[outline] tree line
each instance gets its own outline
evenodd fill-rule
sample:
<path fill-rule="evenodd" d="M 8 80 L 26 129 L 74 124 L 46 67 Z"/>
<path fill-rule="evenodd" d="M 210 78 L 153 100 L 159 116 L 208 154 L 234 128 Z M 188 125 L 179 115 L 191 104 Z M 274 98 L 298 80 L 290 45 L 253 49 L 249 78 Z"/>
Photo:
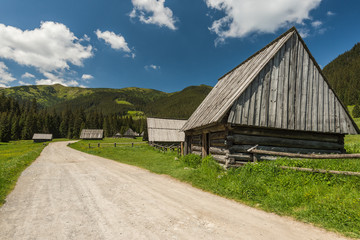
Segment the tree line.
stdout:
<path fill-rule="evenodd" d="M 36 99 L 21 102 L 12 97 L 8 97 L 3 94 L 0 97 L 0 142 L 6 142 L 12 140 L 27 140 L 31 139 L 34 133 L 52 133 L 54 138 L 64 138 L 75 139 L 79 138 L 82 129 L 104 129 L 104 133 L 107 138 L 113 136 L 118 132 L 123 134 L 129 127 L 140 134 L 146 130 L 146 119 L 142 118 L 133 118 L 129 116 L 114 114 L 109 114 L 105 115 L 101 112 L 96 111 L 90 112 L 86 112 L 82 109 L 71 110 L 70 106 L 59 112 L 39 108 Z"/>

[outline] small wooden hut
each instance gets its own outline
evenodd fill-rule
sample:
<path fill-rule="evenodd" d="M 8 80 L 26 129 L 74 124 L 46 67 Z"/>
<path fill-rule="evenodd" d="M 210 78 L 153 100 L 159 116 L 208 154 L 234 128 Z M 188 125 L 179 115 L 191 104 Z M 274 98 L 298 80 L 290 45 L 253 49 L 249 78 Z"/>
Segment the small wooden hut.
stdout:
<path fill-rule="evenodd" d="M 334 92 L 306 45 L 295 28 L 292 28 L 219 79 L 216 85 L 188 120 L 182 129 L 185 133 L 185 154 L 192 153 L 204 156 L 211 154 L 221 163 L 234 164 L 238 161 L 245 161 L 251 159 L 246 150 L 256 145 L 259 150 L 267 150 L 298 153 L 339 153 L 344 152 L 344 134 L 358 134 L 359 130 L 345 107 Z"/>
<path fill-rule="evenodd" d="M 84 129 L 81 131 L 80 138 L 80 139 L 89 140 L 102 140 L 104 137 L 104 130 L 102 129 Z"/>
<path fill-rule="evenodd" d="M 139 136 L 139 134 L 135 132 L 135 131 L 130 128 L 122 135 L 122 137 L 127 138 L 135 138 Z"/>
<path fill-rule="evenodd" d="M 179 144 L 185 140 L 185 135 L 183 131 L 181 131 L 181 129 L 184 125 L 186 122 L 186 120 L 165 119 L 155 118 L 147 118 L 148 140 L 151 145 L 151 143 L 164 144 Z"/>
<path fill-rule="evenodd" d="M 45 134 L 39 133 L 35 133 L 32 138 L 33 141 L 38 143 L 39 142 L 43 142 L 52 141 L 53 137 L 53 135 L 51 134 Z"/>

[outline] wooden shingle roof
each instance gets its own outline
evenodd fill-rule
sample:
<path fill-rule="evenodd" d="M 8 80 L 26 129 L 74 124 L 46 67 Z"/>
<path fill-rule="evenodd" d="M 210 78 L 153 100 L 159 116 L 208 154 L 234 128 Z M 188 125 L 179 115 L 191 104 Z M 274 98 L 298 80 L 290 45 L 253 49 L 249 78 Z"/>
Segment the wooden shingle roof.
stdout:
<path fill-rule="evenodd" d="M 295 28 L 292 28 L 222 77 L 216 85 L 192 115 L 182 129 L 183 131 L 202 127 L 221 122 L 225 122 L 230 124 L 304 131 L 348 134 L 357 134 L 359 130 L 344 106 L 331 88 L 318 65 Z"/>
<path fill-rule="evenodd" d="M 104 131 L 103 129 L 84 129 L 81 131 L 80 138 L 81 139 L 103 139 L 103 135 Z"/>
<path fill-rule="evenodd" d="M 185 125 L 186 121 L 186 120 L 165 119 L 155 118 L 147 118 L 148 135 L 149 141 L 150 142 L 182 142 L 185 140 L 185 136 L 184 132 L 179 130 Z"/>
<path fill-rule="evenodd" d="M 51 141 L 53 139 L 53 135 L 51 134 L 47 134 L 35 133 L 32 138 L 34 140 L 46 140 Z"/>
<path fill-rule="evenodd" d="M 130 128 L 122 135 L 125 136 L 129 136 L 134 137 L 139 136 L 139 134 L 135 132 L 135 131 Z"/>

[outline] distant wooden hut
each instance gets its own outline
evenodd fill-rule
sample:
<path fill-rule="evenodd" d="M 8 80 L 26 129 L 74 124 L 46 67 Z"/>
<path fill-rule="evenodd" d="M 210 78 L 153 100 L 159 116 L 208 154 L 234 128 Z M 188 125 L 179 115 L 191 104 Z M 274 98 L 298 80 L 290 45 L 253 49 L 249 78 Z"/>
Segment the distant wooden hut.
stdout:
<path fill-rule="evenodd" d="M 102 129 L 84 129 L 81 131 L 80 138 L 80 139 L 89 140 L 102 140 L 104 137 L 104 130 Z"/>
<path fill-rule="evenodd" d="M 122 135 L 122 137 L 127 138 L 135 138 L 139 136 L 139 134 L 135 132 L 135 131 L 130 128 Z"/>
<path fill-rule="evenodd" d="M 300 153 L 337 153 L 344 152 L 344 134 L 358 134 L 359 130 L 346 109 L 332 89 L 306 45 L 295 28 L 292 28 L 245 61 L 219 79 L 216 85 L 192 115 L 182 129 L 185 133 L 185 153 L 194 153 L 204 156 L 211 154 L 220 162 L 230 164 L 240 161 L 249 160 L 250 156 L 246 150 L 255 145 L 261 150 L 267 150 Z"/>
<path fill-rule="evenodd" d="M 39 142 L 43 142 L 52 141 L 53 137 L 53 135 L 51 134 L 45 134 L 39 133 L 35 133 L 32 138 L 33 141 L 38 143 Z"/>
<path fill-rule="evenodd" d="M 185 138 L 185 134 L 184 133 L 181 129 L 184 125 L 186 122 L 186 120 L 165 119 L 155 118 L 147 118 L 148 139 L 149 143 L 162 143 L 160 144 L 168 143 L 172 143 L 170 144 L 184 142 Z"/>
<path fill-rule="evenodd" d="M 119 133 L 116 133 L 114 136 L 114 138 L 121 138 L 123 136 Z"/>

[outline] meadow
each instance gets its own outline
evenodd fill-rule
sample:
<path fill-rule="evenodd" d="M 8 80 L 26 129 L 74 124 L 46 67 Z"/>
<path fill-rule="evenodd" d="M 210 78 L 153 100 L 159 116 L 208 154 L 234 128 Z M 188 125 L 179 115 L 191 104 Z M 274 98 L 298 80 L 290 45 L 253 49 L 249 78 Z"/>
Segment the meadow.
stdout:
<path fill-rule="evenodd" d="M 210 156 L 202 160 L 197 155 L 189 155 L 181 158 L 174 152 L 161 152 L 147 145 L 134 145 L 134 148 L 130 143 L 117 147 L 88 147 L 89 142 L 95 146 L 98 141 L 81 141 L 70 145 L 73 148 L 85 152 L 146 169 L 158 174 L 166 174 L 199 188 L 227 198 L 236 200 L 245 204 L 284 216 L 289 216 L 301 221 L 310 223 L 355 238 L 360 238 L 360 177 L 317 173 L 302 172 L 281 169 L 280 166 L 298 166 L 333 170 L 360 171 L 360 161 L 356 159 L 322 160 L 301 160 L 279 159 L 275 161 L 266 161 L 255 164 L 249 164 L 241 168 L 225 170 L 218 165 Z M 358 136 L 346 140 L 346 148 L 360 140 Z M 115 140 L 107 139 L 106 143 L 110 143 Z M 140 142 L 139 138 L 135 142 Z"/>
<path fill-rule="evenodd" d="M 16 182 L 22 171 L 26 169 L 40 154 L 46 145 L 42 143 L 35 143 L 31 140 L 24 140 L 20 141 L 15 141 L 7 143 L 0 142 L 0 206 L 5 203 L 5 199 L 8 194 L 12 191 L 16 184 Z"/>

